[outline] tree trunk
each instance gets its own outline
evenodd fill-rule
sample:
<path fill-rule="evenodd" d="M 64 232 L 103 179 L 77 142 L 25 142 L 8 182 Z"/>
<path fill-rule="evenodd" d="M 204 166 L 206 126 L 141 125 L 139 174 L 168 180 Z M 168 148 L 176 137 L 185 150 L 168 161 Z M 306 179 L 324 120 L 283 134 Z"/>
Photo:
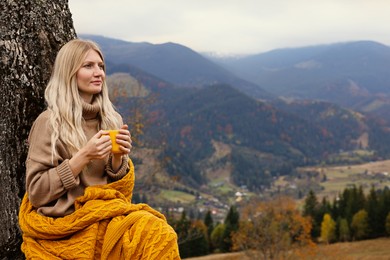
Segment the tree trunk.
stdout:
<path fill-rule="evenodd" d="M 25 161 L 27 153 L 27 137 L 33 121 L 44 108 L 44 100 L 43 95 L 46 84 L 50 76 L 52 66 L 57 52 L 64 43 L 76 37 L 72 19 L 67 0 L 52 1 L 48 0 L 0 0 L 0 7 L 0 132 L 0 249 L 0 259 L 23 259 L 24 257 L 20 250 L 21 238 L 18 222 L 18 213 L 21 199 L 25 191 Z"/>

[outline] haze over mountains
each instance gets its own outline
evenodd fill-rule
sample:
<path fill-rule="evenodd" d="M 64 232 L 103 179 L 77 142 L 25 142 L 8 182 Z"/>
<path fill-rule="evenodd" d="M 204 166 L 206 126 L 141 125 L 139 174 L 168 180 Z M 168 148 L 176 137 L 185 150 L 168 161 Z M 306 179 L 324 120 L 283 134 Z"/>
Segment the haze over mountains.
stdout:
<path fill-rule="evenodd" d="M 378 112 L 381 116 L 390 117 L 387 112 L 390 102 L 388 98 L 390 91 L 390 48 L 380 43 L 369 41 L 352 42 L 287 49 L 280 49 L 239 58 L 219 58 L 208 56 L 204 56 L 184 46 L 173 43 L 158 44 L 142 43 L 134 43 L 111 39 L 99 36 L 83 35 L 82 37 L 89 38 L 99 43 L 103 49 L 108 60 L 116 64 L 129 64 L 168 82 L 181 87 L 196 87 L 220 83 L 225 83 L 231 85 L 247 94 L 256 98 L 267 99 L 278 96 L 306 99 L 317 99 L 332 102 L 364 112 Z"/>
<path fill-rule="evenodd" d="M 325 100 L 349 107 L 363 109 L 365 103 L 374 98 L 388 97 L 390 90 L 390 77 L 389 73 L 390 59 L 390 48 L 380 43 L 369 41 L 359 41 L 290 49 L 281 49 L 237 59 L 221 59 L 216 61 L 228 68 L 236 74 L 243 78 L 259 85 L 264 89 L 276 95 L 296 98 Z"/>
<path fill-rule="evenodd" d="M 260 192 L 270 187 L 274 176 L 289 174 L 298 166 L 320 163 L 343 163 L 338 154 L 347 151 L 352 155 L 348 160 L 363 161 L 385 158 L 390 155 L 390 150 L 386 145 L 390 140 L 388 132 L 390 81 L 390 48 L 379 43 L 366 41 L 276 50 L 261 54 L 238 58 L 224 58 L 206 57 L 182 45 L 171 43 L 162 44 L 134 43 L 91 35 L 81 35 L 81 37 L 96 41 L 101 47 L 105 55 L 114 93 L 125 93 L 115 99 L 116 105 L 125 117 L 133 117 L 134 101 L 142 98 L 130 94 L 130 88 L 141 88 L 143 95 L 156 96 L 155 101 L 143 107 L 147 124 L 143 138 L 148 147 L 158 148 L 160 158 L 170 158 L 165 167 L 169 176 L 180 176 L 182 184 L 192 188 L 211 189 L 213 181 L 223 175 L 230 185 L 238 187 L 244 185 L 253 191 Z M 128 83 L 115 84 L 119 78 L 123 79 L 123 73 L 132 78 Z M 366 152 L 355 155 L 358 150 Z M 140 82 L 135 84 L 133 78 Z"/>

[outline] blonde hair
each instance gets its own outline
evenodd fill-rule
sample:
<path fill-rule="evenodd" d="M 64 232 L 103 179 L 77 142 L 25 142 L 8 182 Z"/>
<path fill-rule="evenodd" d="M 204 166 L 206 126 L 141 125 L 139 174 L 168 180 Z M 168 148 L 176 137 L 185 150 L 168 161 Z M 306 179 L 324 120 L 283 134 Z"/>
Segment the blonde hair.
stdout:
<path fill-rule="evenodd" d="M 58 53 L 55 61 L 52 74 L 45 91 L 45 98 L 48 108 L 51 112 L 49 122 L 53 130 L 51 136 L 52 160 L 57 153 L 56 148 L 57 141 L 61 140 L 67 147 L 72 156 L 87 143 L 87 139 L 82 128 L 82 124 L 84 120 L 82 116 L 82 105 L 83 101 L 79 93 L 77 82 L 77 72 L 81 67 L 89 51 L 92 50 L 96 51 L 104 63 L 104 58 L 101 51 L 96 43 L 90 41 L 75 39 L 65 44 Z M 100 110 L 99 116 L 100 122 L 100 129 L 115 129 L 120 128 L 121 120 L 119 115 L 109 99 L 107 85 L 105 80 L 103 80 L 102 91 L 94 96 L 94 100 L 99 104 Z"/>

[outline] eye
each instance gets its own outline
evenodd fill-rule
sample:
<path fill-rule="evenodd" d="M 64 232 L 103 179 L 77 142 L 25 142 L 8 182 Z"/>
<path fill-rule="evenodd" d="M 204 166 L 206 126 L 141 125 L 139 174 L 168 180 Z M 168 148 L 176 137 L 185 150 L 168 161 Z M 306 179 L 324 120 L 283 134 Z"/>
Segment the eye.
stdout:
<path fill-rule="evenodd" d="M 102 70 L 106 69 L 105 68 L 105 66 L 102 62 L 102 64 L 99 64 L 99 68 Z"/>
<path fill-rule="evenodd" d="M 91 68 L 93 65 L 91 63 L 87 63 L 82 66 L 85 68 Z"/>

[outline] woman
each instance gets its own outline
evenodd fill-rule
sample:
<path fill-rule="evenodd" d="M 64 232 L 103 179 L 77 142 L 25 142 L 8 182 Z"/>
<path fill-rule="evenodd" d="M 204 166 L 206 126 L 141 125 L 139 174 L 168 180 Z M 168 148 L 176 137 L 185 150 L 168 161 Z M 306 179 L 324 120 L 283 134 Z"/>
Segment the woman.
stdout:
<path fill-rule="evenodd" d="M 91 259 L 120 259 L 124 258 L 139 259 L 179 259 L 176 241 L 176 235 L 163 216 L 146 205 L 134 205 L 130 203 L 134 181 L 134 168 L 128 156 L 131 149 L 131 138 L 127 125 L 122 124 L 122 118 L 115 110 L 109 99 L 105 76 L 104 58 L 98 46 L 93 42 L 76 39 L 69 42 L 62 47 L 56 58 L 51 78 L 44 93 L 48 108 L 34 122 L 29 138 L 29 150 L 26 165 L 26 193 L 20 209 L 19 218 L 24 240 L 22 248 L 28 258 L 38 257 L 52 259 L 82 258 Z M 121 149 L 119 153 L 111 153 L 112 144 L 107 129 L 119 129 L 116 141 Z M 77 246 L 87 244 L 89 240 L 89 257 L 79 255 L 88 251 L 85 247 L 77 251 Z M 151 237 L 158 238 L 153 240 L 152 246 L 147 244 Z M 151 227 L 157 223 L 156 228 Z"/>

